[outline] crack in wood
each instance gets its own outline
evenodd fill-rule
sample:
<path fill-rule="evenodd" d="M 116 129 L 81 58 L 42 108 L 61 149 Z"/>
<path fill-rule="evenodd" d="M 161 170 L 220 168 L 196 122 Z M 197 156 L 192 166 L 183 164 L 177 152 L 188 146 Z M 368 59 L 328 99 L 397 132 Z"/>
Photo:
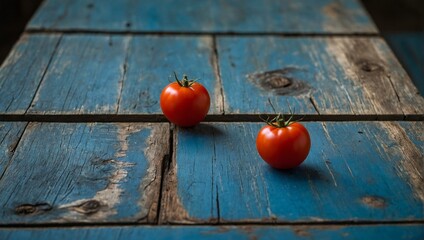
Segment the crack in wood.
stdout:
<path fill-rule="evenodd" d="M 32 128 L 28 126 L 32 123 L 26 123 L 20 135 L 16 141 L 11 147 L 9 151 L 11 153 L 11 157 L 10 158 L 0 175 L 0 180 L 2 180 L 7 170 L 10 166 L 14 158 L 14 156 L 15 152 L 24 136 L 25 135 L 27 134 L 27 129 L 29 130 L 33 129 Z"/>
<path fill-rule="evenodd" d="M 192 224 L 196 222 L 195 220 L 190 217 L 181 200 L 178 193 L 177 165 L 176 156 L 176 147 L 178 143 L 177 132 L 177 128 L 174 131 L 174 137 L 172 154 L 172 160 L 168 169 L 164 172 L 163 179 L 164 183 L 162 192 L 161 209 L 159 221 L 159 224 L 168 223 L 177 223 Z"/>
<path fill-rule="evenodd" d="M 127 78 L 128 62 L 128 58 L 130 50 L 130 45 L 132 38 L 130 37 L 126 37 L 124 40 L 124 44 L 126 52 L 125 59 L 124 57 L 124 62 L 121 66 L 121 78 L 118 83 L 118 97 L 116 113 L 117 115 L 119 112 L 119 110 L 121 102 L 124 85 L 125 79 Z"/>
<path fill-rule="evenodd" d="M 138 204 L 143 211 L 139 215 L 139 221 L 145 219 L 149 222 L 157 222 L 159 209 L 160 199 L 161 182 L 163 177 L 162 172 L 163 162 L 170 149 L 168 144 L 170 133 L 169 128 L 169 124 L 163 124 L 159 125 L 148 125 L 151 129 L 150 135 L 146 140 L 146 146 L 144 153 L 148 161 L 148 168 L 144 177 L 141 182 L 139 190 L 141 193 L 141 198 Z"/>
<path fill-rule="evenodd" d="M 218 110 L 219 113 L 225 114 L 225 96 L 223 88 L 220 65 L 219 60 L 219 55 L 217 43 L 216 36 L 212 36 L 212 44 L 211 48 L 212 48 L 211 58 L 210 62 L 211 61 L 213 68 L 216 80 L 216 82 L 214 92 Z"/>
<path fill-rule="evenodd" d="M 57 42 L 53 51 L 48 62 L 39 82 L 34 93 L 34 95 L 28 107 L 26 108 L 25 113 L 26 114 L 27 114 L 30 108 L 34 107 L 37 102 L 39 98 L 39 91 L 42 84 L 44 80 L 49 68 L 55 57 L 61 41 L 62 39 L 62 35 L 59 35 L 58 38 Z"/>

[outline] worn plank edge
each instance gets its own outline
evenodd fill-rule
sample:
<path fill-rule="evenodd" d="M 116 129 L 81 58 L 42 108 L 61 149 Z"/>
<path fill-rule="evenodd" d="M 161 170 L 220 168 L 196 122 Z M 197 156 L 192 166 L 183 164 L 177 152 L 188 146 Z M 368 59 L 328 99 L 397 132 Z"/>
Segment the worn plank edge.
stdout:
<path fill-rule="evenodd" d="M 81 115 L 73 114 L 27 114 L 23 115 L 19 114 L 0 114 L 0 121 L 25 121 L 48 122 L 167 122 L 167 119 L 161 114 L 85 114 Z M 377 115 L 373 114 L 367 115 L 353 115 L 349 114 L 343 115 L 328 114 L 314 115 L 309 114 L 305 115 L 295 114 L 294 119 L 302 119 L 302 121 L 424 121 L 424 114 L 399 115 L 397 114 Z M 213 114 L 207 116 L 203 122 L 262 122 L 262 121 L 257 114 L 243 114 L 221 115 Z"/>
<path fill-rule="evenodd" d="M 215 79 L 217 80 L 214 93 L 216 94 L 215 98 L 217 99 L 219 111 L 225 115 L 225 96 L 223 88 L 223 84 L 222 81 L 220 64 L 219 59 L 219 52 L 217 46 L 217 38 L 216 36 L 212 36 L 212 45 L 211 62 L 213 66 L 214 76 L 215 74 Z"/>
<path fill-rule="evenodd" d="M 10 229 L 14 228 L 19 229 L 27 229 L 44 227 L 47 228 L 53 228 L 90 227 L 115 227 L 138 226 L 150 226 L 154 227 L 167 226 L 183 227 L 192 226 L 259 226 L 273 226 L 277 227 L 290 226 L 317 226 L 328 227 L 335 226 L 339 227 L 348 226 L 367 226 L 390 225 L 409 225 L 413 224 L 420 225 L 424 225 L 424 220 L 403 220 L 401 221 L 333 221 L 311 222 L 304 221 L 292 222 L 277 222 L 273 223 L 267 222 L 236 222 L 214 223 L 168 223 L 164 224 L 156 223 L 124 222 L 105 222 L 101 223 L 91 222 L 92 223 L 86 222 L 73 223 L 69 222 L 65 223 L 45 223 L 43 224 L 39 223 L 17 224 L 0 224 L 0 230 Z"/>
<path fill-rule="evenodd" d="M 27 28 L 23 34 L 96 34 L 119 35 L 180 35 L 199 36 L 203 36 L 207 35 L 211 36 L 274 36 L 297 37 L 381 37 L 381 34 L 376 32 L 345 32 L 335 33 L 313 32 L 244 32 L 220 31 L 139 31 L 117 30 L 104 31 L 100 30 L 72 29 L 59 29 L 51 28 L 53 29 L 37 28 Z"/>

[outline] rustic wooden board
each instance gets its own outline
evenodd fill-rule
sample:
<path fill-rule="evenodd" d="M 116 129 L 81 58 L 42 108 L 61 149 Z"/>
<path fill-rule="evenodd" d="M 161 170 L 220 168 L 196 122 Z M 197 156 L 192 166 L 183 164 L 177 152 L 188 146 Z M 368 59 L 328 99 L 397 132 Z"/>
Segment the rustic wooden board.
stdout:
<path fill-rule="evenodd" d="M 4 229 L 0 230 L 0 237 L 5 240 L 14 239 L 19 239 L 23 240 L 30 239 L 102 239 L 106 240 L 111 239 L 121 239 L 125 240 L 140 239 L 152 239 L 152 235 L 156 239 L 289 239 L 347 239 L 391 239 L 395 240 L 406 239 L 422 239 L 424 236 L 424 229 L 423 224 L 412 224 L 410 225 L 385 225 L 343 226 L 337 226 L 331 225 L 325 226 L 306 226 L 302 225 L 296 226 L 186 226 L 182 227 L 164 226 L 155 227 L 151 226 L 95 228 L 62 228 L 40 229 Z"/>
<path fill-rule="evenodd" d="M 108 0 L 94 0 L 90 1 L 80 0 L 48 0 L 43 4 L 29 24 L 27 30 L 78 30 L 130 32 L 134 31 L 167 32 L 189 32 L 260 33 L 376 33 L 377 29 L 359 3 L 355 0 L 304 0 L 295 2 L 287 0 L 268 0 L 260 5 L 256 0 L 243 1 L 243 5 L 237 0 L 225 1 L 221 0 L 217 1 L 213 0 L 204 1 L 188 0 L 181 1 L 173 0 L 160 1 L 150 0 L 124 0 L 120 1 Z"/>
<path fill-rule="evenodd" d="M 254 114 L 268 112 L 273 112 L 266 99 L 270 98 L 276 107 L 288 112 L 287 104 L 296 109 L 299 114 L 312 114 L 365 115 L 378 116 L 389 114 L 424 116 L 424 98 L 418 94 L 416 89 L 403 69 L 382 39 L 378 38 L 345 37 L 320 38 L 248 37 L 219 37 L 217 41 L 224 96 L 225 114 Z"/>
<path fill-rule="evenodd" d="M 158 101 L 161 90 L 171 80 L 172 71 L 188 74 L 194 78 L 199 77 L 201 82 L 208 88 L 212 99 L 210 114 L 221 115 L 272 113 L 272 109 L 267 102 L 269 97 L 278 110 L 288 112 L 288 104 L 300 114 L 342 116 L 367 116 L 374 119 L 388 115 L 424 119 L 424 100 L 385 43 L 380 38 L 294 38 L 272 37 L 218 37 L 218 53 L 214 52 L 215 43 L 211 37 L 131 36 L 87 35 L 64 35 L 57 46 L 39 57 L 34 53 L 44 41 L 50 44 L 51 35 L 31 35 L 23 38 L 0 71 L 4 92 L 0 113 L 5 114 L 56 115 L 116 115 L 161 115 Z M 25 40 L 32 44 L 24 48 Z M 284 87 L 287 81 L 292 81 L 291 85 Z M 21 70 L 26 69 L 30 75 Z"/>
<path fill-rule="evenodd" d="M 29 115 L 96 115 L 135 114 L 147 116 L 153 114 L 161 114 L 159 103 L 159 95 L 162 90 L 169 82 L 175 80 L 171 77 L 173 70 L 181 76 L 184 72 L 197 80 L 206 86 L 212 98 L 210 114 L 223 114 L 223 103 L 220 83 L 217 76 L 217 63 L 212 37 L 138 36 L 117 36 L 85 34 L 63 35 L 55 51 L 40 52 L 44 45 L 38 46 L 42 43 L 52 44 L 52 37 L 47 35 L 28 35 L 17 45 L 17 49 L 13 52 L 0 71 L 0 76 L 2 87 L 0 91 L 4 93 L 0 98 L 5 99 L 0 104 L 0 113 L 20 115 L 25 113 Z M 40 74 L 34 72 L 36 68 L 40 68 Z M 50 61 L 48 69 L 44 66 Z"/>
<path fill-rule="evenodd" d="M 35 95 L 38 86 L 42 78 L 45 73 L 60 38 L 60 36 L 55 34 L 49 35 L 44 35 L 34 34 L 32 35 L 23 35 L 14 47 L 6 60 L 5 60 L 0 68 L 0 112 L 11 114 L 24 114 L 29 107 Z"/>
<path fill-rule="evenodd" d="M 0 179 L 4 172 L 5 168 L 9 165 L 11 159 L 24 130 L 27 124 L 26 122 L 0 122 Z"/>
<path fill-rule="evenodd" d="M 119 114 L 162 114 L 159 102 L 159 97 L 162 90 L 169 82 L 174 81 L 173 70 L 178 74 L 181 79 L 184 72 L 191 79 L 199 78 L 198 82 L 202 84 L 208 89 L 211 96 L 211 103 L 210 114 L 223 114 L 220 84 L 215 76 L 216 68 L 216 59 L 214 54 L 213 41 L 211 37 L 192 37 L 170 36 L 157 37 L 153 36 L 147 37 L 132 37 L 126 66 L 126 76 L 123 83 L 119 109 Z"/>
<path fill-rule="evenodd" d="M 156 221 L 161 175 L 162 160 L 168 152 L 169 132 L 168 124 L 118 123 L 114 124 L 78 123 L 30 123 L 27 127 L 9 165 L 0 180 L 0 204 L 2 208 L 0 212 L 0 224 L 17 224 L 66 223 L 87 222 L 91 223 L 108 222 L 147 222 L 151 223 Z"/>
<path fill-rule="evenodd" d="M 424 45 L 422 44 L 424 41 L 424 32 L 409 32 L 405 33 L 401 33 L 385 34 L 384 36 L 400 61 L 411 77 L 411 78 L 421 93 L 421 95 L 424 95 Z"/>
<path fill-rule="evenodd" d="M 424 220 L 424 162 L 422 147 L 423 122 L 411 122 L 399 124 L 395 122 L 314 122 L 305 124 L 310 132 L 312 143 L 311 151 L 305 163 L 297 169 L 286 171 L 278 171 L 271 168 L 262 161 L 256 151 L 255 142 L 257 133 L 263 124 L 257 123 L 225 123 L 203 124 L 191 129 L 177 129 L 175 144 L 175 156 L 165 180 L 160 217 L 161 222 L 178 223 L 269 222 L 382 221 L 391 221 Z"/>
<path fill-rule="evenodd" d="M 63 36 L 48 70 L 41 83 L 38 91 L 27 113 L 48 114 L 79 114 L 116 113 L 124 75 L 124 67 L 127 51 L 129 39 L 122 36 L 92 35 L 69 35 Z"/>

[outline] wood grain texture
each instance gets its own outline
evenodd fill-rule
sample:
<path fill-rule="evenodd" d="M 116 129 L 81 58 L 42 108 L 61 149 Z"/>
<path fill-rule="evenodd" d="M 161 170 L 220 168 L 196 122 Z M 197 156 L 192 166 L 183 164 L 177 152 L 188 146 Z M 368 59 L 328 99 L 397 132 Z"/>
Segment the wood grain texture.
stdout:
<path fill-rule="evenodd" d="M 268 0 L 260 4 L 256 0 L 243 1 L 243 4 L 235 0 L 225 1 L 221 0 L 217 1 L 213 0 L 204 1 L 188 0 L 181 1 L 173 0 L 160 1 L 148 0 L 124 0 L 120 1 L 108 0 L 94 0 L 90 1 L 80 0 L 70 1 L 48 0 L 43 4 L 29 24 L 27 30 L 78 30 L 130 32 L 134 31 L 161 32 L 179 32 L 258 33 L 377 33 L 376 28 L 360 4 L 355 0 L 326 0 L 316 1 L 312 0 L 290 1 Z"/>
<path fill-rule="evenodd" d="M 22 36 L 0 68 L 0 112 L 8 114 L 24 114 L 29 107 L 35 95 L 40 82 L 44 75 L 60 38 L 60 35 L 53 34 L 51 35 L 31 34 L 33 35 L 24 35 Z"/>
<path fill-rule="evenodd" d="M 213 43 L 211 37 L 205 37 L 151 36 L 142 37 L 132 37 L 129 49 L 128 59 L 126 65 L 126 76 L 123 83 L 119 109 L 119 114 L 162 114 L 159 102 L 160 94 L 163 88 L 171 82 L 175 80 L 173 74 L 174 70 L 181 80 L 183 74 L 187 74 L 190 79 L 194 79 L 199 78 L 198 82 L 204 85 L 208 90 L 211 97 L 211 101 L 210 114 L 223 114 L 220 86 L 214 71 Z"/>
<path fill-rule="evenodd" d="M 406 115 L 418 115 L 422 121 L 424 118 L 424 98 L 418 92 L 416 88 L 397 59 L 383 39 L 379 38 L 375 38 L 367 39 L 359 38 L 353 41 L 345 38 L 338 42 L 332 41 L 329 43 L 327 49 L 337 60 L 344 70 L 345 74 L 348 78 L 357 78 L 355 82 L 359 83 L 362 90 L 363 97 L 369 99 L 372 103 L 374 110 L 377 114 L 382 114 L 401 110 Z"/>
<path fill-rule="evenodd" d="M 120 82 L 124 76 L 124 67 L 129 39 L 120 36 L 76 35 L 67 35 L 62 38 L 51 64 L 27 113 L 48 114 L 78 114 L 117 113 L 118 101 L 121 90 L 121 86 Z"/>
<path fill-rule="evenodd" d="M 370 115 L 376 117 L 384 115 L 413 115 L 420 118 L 424 118 L 424 98 L 420 96 L 405 72 L 388 47 L 380 38 L 341 37 L 325 38 L 236 37 L 219 37 L 217 42 L 224 97 L 224 109 L 226 114 L 257 114 L 266 112 L 271 113 L 272 109 L 268 103 L 268 97 L 279 111 L 288 112 L 288 104 L 300 114 Z"/>
<path fill-rule="evenodd" d="M 54 53 L 49 51 L 42 55 L 43 46 L 51 43 L 53 38 L 48 35 L 37 35 L 29 37 L 31 45 L 27 46 L 26 39 L 21 40 L 13 54 L 1 69 L 0 74 L 3 94 L 0 98 L 4 99 L 0 108 L 0 112 L 4 114 L 26 115 L 98 115 L 133 114 L 146 116 L 162 114 L 159 104 L 159 97 L 162 90 L 169 82 L 175 80 L 170 76 L 174 70 L 182 77 L 183 72 L 193 78 L 197 78 L 208 89 L 212 99 L 210 113 L 219 115 L 223 113 L 223 108 L 220 84 L 217 79 L 216 62 L 212 37 L 195 37 L 115 36 L 86 34 L 66 35 L 62 37 Z M 34 72 L 36 67 L 40 68 L 40 75 Z M 45 66 L 50 60 L 49 69 Z M 30 70 L 21 71 L 26 68 Z"/>
<path fill-rule="evenodd" d="M 422 136 L 423 123 L 419 122 L 410 123 L 409 128 L 418 131 L 409 131 L 394 122 L 329 122 L 319 123 L 304 123 L 309 130 L 312 141 L 311 151 L 305 163 L 298 168 L 286 171 L 278 171 L 271 168 L 262 161 L 256 151 L 255 144 L 256 135 L 263 124 L 253 123 L 221 123 L 200 125 L 192 129 L 177 129 L 175 158 L 171 177 L 167 177 L 176 189 L 164 187 L 161 222 L 182 223 L 196 223 L 251 222 L 270 223 L 274 222 L 385 221 L 424 220 L 424 206 L 422 186 L 424 181 L 422 173 L 423 157 L 422 146 L 415 146 L 416 139 Z M 171 214 L 176 209 L 185 214 Z"/>
<path fill-rule="evenodd" d="M 169 130 L 168 124 L 154 124 L 120 123 L 113 124 L 79 123 L 30 123 L 25 132 L 6 171 L 0 180 L 1 199 L 0 224 L 77 223 L 88 222 L 92 223 L 107 222 L 152 222 L 156 221 L 160 185 L 162 160 L 168 152 Z"/>
<path fill-rule="evenodd" d="M 106 240 L 113 239 L 131 240 L 140 239 L 150 239 L 154 236 L 155 239 L 258 239 L 286 239 L 290 240 L 307 239 L 344 239 L 348 240 L 352 239 L 391 239 L 395 240 L 412 239 L 422 239 L 424 236 L 424 229 L 422 224 L 412 224 L 410 225 L 344 226 L 304 226 L 302 225 L 296 226 L 192 226 L 175 227 L 169 226 L 163 226 L 155 227 L 151 226 L 95 228 L 64 228 L 42 229 L 4 229 L 0 230 L 0 237 L 5 240 L 19 239 L 23 240 L 30 239 L 102 239 Z"/>
<path fill-rule="evenodd" d="M 51 64 L 37 75 L 23 75 L 19 66 L 30 63 L 25 60 L 17 62 L 12 59 L 19 54 L 12 54 L 0 72 L 3 78 L 4 91 L 4 110 L 0 109 L 2 114 L 53 115 L 114 115 L 119 114 L 147 116 L 161 114 L 158 101 L 161 90 L 171 80 L 169 75 L 174 71 L 188 74 L 194 78 L 198 77 L 209 90 L 212 100 L 210 115 L 245 115 L 273 112 L 267 101 L 269 97 L 279 111 L 288 112 L 288 104 L 300 114 L 332 116 L 367 116 L 373 119 L 386 116 L 412 117 L 416 119 L 424 119 L 424 99 L 419 93 L 386 44 L 380 38 L 293 38 L 271 37 L 219 37 L 217 43 L 217 50 L 215 54 L 215 43 L 211 37 L 130 36 L 86 35 L 63 35 L 56 49 L 46 54 L 39 64 Z M 49 43 L 50 35 L 35 35 L 28 38 Z M 34 57 L 33 48 L 18 49 L 25 42 L 17 44 L 17 50 Z M 30 70 L 36 67 L 21 66 Z M 33 66 L 40 67 L 37 61 Z"/>
<path fill-rule="evenodd" d="M 399 33 L 385 34 L 384 36 L 400 61 L 411 77 L 411 78 L 421 93 L 421 95 L 424 95 L 424 45 L 422 44 L 424 41 L 424 32 L 409 32 L 405 33 Z"/>
<path fill-rule="evenodd" d="M 397 151 L 403 153 L 403 159 L 400 166 L 399 173 L 409 178 L 409 183 L 414 190 L 414 195 L 424 202 L 424 122 L 401 122 L 400 124 L 388 123 L 390 122 L 381 125 L 389 134 L 391 139 L 395 139 L 398 144 L 396 147 L 388 145 L 385 143 L 380 144 L 385 147 L 385 152 L 391 154 Z M 424 212 L 424 207 L 421 211 Z"/>
<path fill-rule="evenodd" d="M 27 124 L 26 122 L 0 122 L 0 176 L 2 176 L 5 170 L 10 163 L 10 161 L 19 142 Z"/>

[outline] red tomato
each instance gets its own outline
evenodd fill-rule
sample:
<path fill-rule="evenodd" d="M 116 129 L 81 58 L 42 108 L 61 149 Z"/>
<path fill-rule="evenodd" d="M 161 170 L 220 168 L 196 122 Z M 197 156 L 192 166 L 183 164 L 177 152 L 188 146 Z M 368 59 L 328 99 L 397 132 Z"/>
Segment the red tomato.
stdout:
<path fill-rule="evenodd" d="M 256 141 L 256 145 L 258 152 L 262 159 L 274 168 L 283 169 L 288 169 L 293 168 L 301 164 L 307 157 L 311 146 L 311 142 L 309 134 L 306 128 L 301 124 L 297 122 L 292 123 L 288 123 L 287 126 L 280 126 L 282 127 L 268 125 L 263 127 L 259 132 Z"/>
<path fill-rule="evenodd" d="M 182 127 L 188 127 L 196 125 L 204 119 L 208 112 L 210 107 L 210 98 L 208 92 L 204 86 L 187 78 L 185 75 L 181 81 L 175 76 L 177 81 L 170 84 L 164 88 L 160 96 L 160 105 L 164 115 L 171 122 Z"/>

